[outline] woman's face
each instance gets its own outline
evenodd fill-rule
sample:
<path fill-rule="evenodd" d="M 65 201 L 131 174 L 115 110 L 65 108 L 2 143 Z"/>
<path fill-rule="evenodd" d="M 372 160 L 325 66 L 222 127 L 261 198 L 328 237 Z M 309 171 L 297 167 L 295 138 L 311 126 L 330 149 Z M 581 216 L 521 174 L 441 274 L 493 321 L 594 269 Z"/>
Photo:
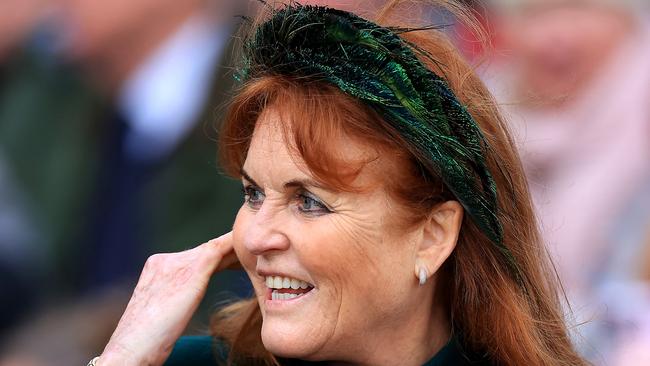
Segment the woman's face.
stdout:
<path fill-rule="evenodd" d="M 371 340 L 404 327 L 405 321 L 423 299 L 412 295 L 418 286 L 414 273 L 417 237 L 416 230 L 407 232 L 394 226 L 395 204 L 377 183 L 381 174 L 392 174 L 390 162 L 381 157 L 364 168 L 355 183 L 370 188 L 362 193 L 335 192 L 318 185 L 305 167 L 304 162 L 289 151 L 278 125 L 278 115 L 270 109 L 259 118 L 243 168 L 245 199 L 234 225 L 235 250 L 252 281 L 263 317 L 262 339 L 266 349 L 279 356 L 316 360 L 361 357 L 359 345 L 375 344 Z M 332 141 L 339 144 L 342 155 L 354 159 L 372 156 L 372 150 L 351 141 Z"/>

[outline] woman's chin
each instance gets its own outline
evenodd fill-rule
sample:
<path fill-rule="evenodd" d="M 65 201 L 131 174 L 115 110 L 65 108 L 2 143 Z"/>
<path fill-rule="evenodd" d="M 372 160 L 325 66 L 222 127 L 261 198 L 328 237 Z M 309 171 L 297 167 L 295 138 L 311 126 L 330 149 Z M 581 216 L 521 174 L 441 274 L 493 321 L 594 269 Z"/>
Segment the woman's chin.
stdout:
<path fill-rule="evenodd" d="M 321 348 L 317 338 L 313 338 L 313 331 L 311 332 L 306 329 L 298 329 L 302 327 L 289 327 L 285 325 L 273 324 L 273 321 L 267 322 L 265 321 L 262 327 L 261 337 L 265 348 L 274 355 L 285 358 L 293 358 L 309 360 L 313 360 L 314 354 Z"/>

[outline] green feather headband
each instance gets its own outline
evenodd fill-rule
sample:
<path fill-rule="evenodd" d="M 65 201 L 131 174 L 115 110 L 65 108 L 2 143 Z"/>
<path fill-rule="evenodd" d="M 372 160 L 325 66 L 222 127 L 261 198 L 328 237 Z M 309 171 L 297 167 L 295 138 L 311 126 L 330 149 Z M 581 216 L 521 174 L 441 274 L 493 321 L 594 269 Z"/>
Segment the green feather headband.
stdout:
<path fill-rule="evenodd" d="M 518 270 L 512 254 L 503 244 L 502 227 L 497 216 L 496 184 L 486 164 L 483 152 L 488 146 L 479 127 L 442 78 L 430 71 L 416 56 L 416 52 L 431 59 L 430 55 L 401 39 L 397 34 L 410 29 L 385 28 L 348 12 L 320 6 L 308 6 L 292 3 L 273 13 L 270 19 L 259 25 L 244 44 L 244 65 L 238 78 L 246 80 L 264 75 L 284 75 L 314 78 L 332 83 L 345 93 L 358 99 L 378 112 L 408 141 L 424 156 L 428 158 L 431 166 L 459 201 L 475 224 L 499 249 L 518 277 Z"/>

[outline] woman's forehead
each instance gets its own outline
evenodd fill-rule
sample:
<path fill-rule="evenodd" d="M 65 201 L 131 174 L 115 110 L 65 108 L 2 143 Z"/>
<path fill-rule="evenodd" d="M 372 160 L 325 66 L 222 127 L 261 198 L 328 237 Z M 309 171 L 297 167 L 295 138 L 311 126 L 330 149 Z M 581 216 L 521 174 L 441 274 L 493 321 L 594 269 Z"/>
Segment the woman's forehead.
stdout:
<path fill-rule="evenodd" d="M 255 142 L 259 147 L 269 151 L 280 149 L 286 150 L 286 155 L 296 158 L 304 162 L 297 150 L 294 127 L 299 123 L 303 125 L 323 123 L 323 121 L 316 119 L 308 121 L 298 119 L 313 118 L 309 116 L 297 116 L 289 109 L 285 110 L 277 107 L 270 107 L 263 110 L 257 121 L 251 142 L 251 148 Z M 313 153 L 314 149 L 323 150 L 322 145 L 329 147 L 328 151 L 315 151 L 329 154 L 333 158 L 351 161 L 372 161 L 380 157 L 379 152 L 368 143 L 364 143 L 358 139 L 348 135 L 342 129 L 330 129 L 324 137 L 322 133 L 313 133 L 315 135 L 311 141 L 301 141 L 300 144 Z"/>
<path fill-rule="evenodd" d="M 243 169 L 250 174 L 257 176 L 261 175 L 267 180 L 271 178 L 271 173 L 275 176 L 290 176 L 294 178 L 298 175 L 311 178 L 305 162 L 302 157 L 295 153 L 288 145 L 282 129 L 272 113 L 264 113 L 260 117 L 254 131 Z"/>
<path fill-rule="evenodd" d="M 306 179 L 319 180 L 312 172 L 308 163 L 300 153 L 293 138 L 291 116 L 276 108 L 267 108 L 259 115 L 253 134 L 243 169 L 248 172 L 271 175 L 288 179 L 290 175 L 292 179 L 301 178 Z M 386 164 L 387 158 L 370 146 L 348 136 L 342 132 L 331 137 L 327 142 L 329 148 L 325 151 L 310 151 L 310 155 L 319 153 L 331 155 L 336 154 L 336 156 L 327 156 L 328 160 L 334 160 L 347 165 L 342 167 L 362 166 L 361 170 L 354 182 L 354 186 L 375 186 L 380 175 L 386 171 L 391 164 Z M 322 145 L 313 140 L 313 145 L 308 145 L 303 148 L 320 150 Z M 381 174 L 376 174 L 379 168 Z M 321 182 L 326 186 L 328 182 Z"/>

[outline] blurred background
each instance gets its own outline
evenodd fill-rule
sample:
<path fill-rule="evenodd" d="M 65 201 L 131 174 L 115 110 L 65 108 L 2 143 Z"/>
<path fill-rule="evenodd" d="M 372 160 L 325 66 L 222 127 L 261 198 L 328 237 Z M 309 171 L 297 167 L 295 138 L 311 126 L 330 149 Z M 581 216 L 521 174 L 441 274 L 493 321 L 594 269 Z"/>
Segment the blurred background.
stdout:
<path fill-rule="evenodd" d="M 0 9 L 0 366 L 82 365 L 103 349 L 125 306 L 146 258 L 152 253 L 184 250 L 229 231 L 242 199 L 238 183 L 220 174 L 216 154 L 215 128 L 233 87 L 234 35 L 242 15 L 254 16 L 256 0 L 1 0 Z M 427 23 L 442 24 L 494 94 L 510 126 L 523 161 L 544 237 L 570 301 L 566 308 L 576 343 L 583 354 L 596 365 L 650 365 L 650 2 L 643 0 L 488 0 L 466 1 L 487 31 L 490 48 L 447 14 L 434 11 L 415 13 Z M 229 299 L 250 295 L 250 284 L 241 272 L 227 271 L 216 276 L 198 314 L 187 329 L 188 334 L 208 333 L 209 313 Z M 339 1 L 307 1 L 369 14 L 383 1 Z"/>

